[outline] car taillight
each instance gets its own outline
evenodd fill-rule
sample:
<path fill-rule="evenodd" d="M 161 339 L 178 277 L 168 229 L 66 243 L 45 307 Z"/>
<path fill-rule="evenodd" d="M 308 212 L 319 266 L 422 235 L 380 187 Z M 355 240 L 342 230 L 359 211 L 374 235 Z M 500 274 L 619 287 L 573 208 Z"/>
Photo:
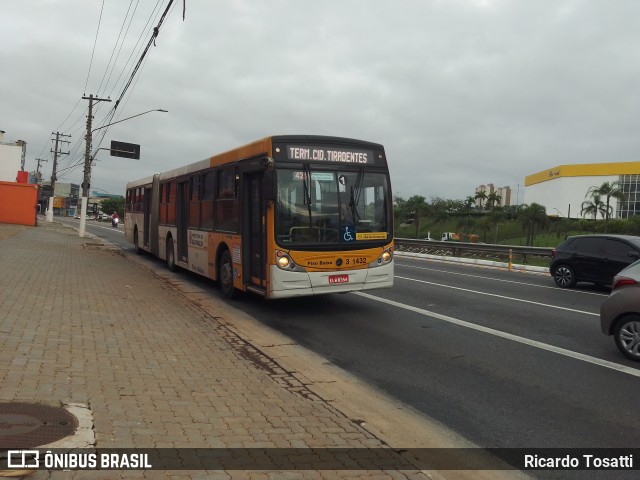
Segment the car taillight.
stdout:
<path fill-rule="evenodd" d="M 557 249 L 555 248 L 553 248 L 551 254 L 553 259 L 554 257 L 555 259 L 555 257 L 557 254 Z"/>
<path fill-rule="evenodd" d="M 626 277 L 616 277 L 615 276 L 614 281 L 612 288 L 614 290 L 618 288 L 623 286 L 636 285 L 637 281 L 633 279 Z"/>

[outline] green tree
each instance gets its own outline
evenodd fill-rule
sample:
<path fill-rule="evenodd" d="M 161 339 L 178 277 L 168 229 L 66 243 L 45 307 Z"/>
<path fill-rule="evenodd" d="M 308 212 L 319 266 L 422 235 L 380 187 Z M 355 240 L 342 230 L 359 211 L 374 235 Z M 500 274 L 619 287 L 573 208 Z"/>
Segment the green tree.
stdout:
<path fill-rule="evenodd" d="M 428 207 L 425 197 L 416 195 L 414 195 L 407 200 L 405 206 L 406 211 L 408 215 L 412 216 L 414 220 L 415 234 L 415 238 L 419 238 L 420 224 L 423 217 L 427 211 Z"/>
<path fill-rule="evenodd" d="M 486 239 L 487 231 L 491 229 L 492 225 L 491 220 L 487 215 L 484 215 L 478 219 L 475 224 L 477 229 L 482 232 L 482 241 L 486 243 Z"/>
<path fill-rule="evenodd" d="M 600 195 L 594 193 L 591 200 L 587 200 L 581 203 L 581 214 L 584 218 L 588 215 L 593 216 L 593 232 L 596 232 L 597 228 L 597 216 L 599 212 L 605 219 L 606 211 L 606 204 L 601 199 Z"/>
<path fill-rule="evenodd" d="M 527 231 L 526 244 L 532 246 L 535 239 L 535 235 L 536 227 L 541 227 L 546 226 L 548 219 L 545 206 L 535 203 L 528 205 L 524 204 L 519 207 L 517 218 L 526 230 Z"/>
<path fill-rule="evenodd" d="M 498 231 L 500 223 L 506 220 L 507 217 L 505 212 L 503 211 L 501 207 L 494 207 L 492 211 L 487 215 L 489 222 L 494 228 L 494 236 L 493 243 L 497 245 L 498 239 Z"/>
<path fill-rule="evenodd" d="M 497 192 L 493 192 L 489 194 L 488 193 L 486 200 L 486 204 L 485 208 L 489 209 L 493 209 L 496 205 L 497 204 L 499 204 L 502 198 Z"/>
<path fill-rule="evenodd" d="M 557 218 L 552 224 L 552 229 L 555 234 L 560 238 L 565 239 L 573 229 L 574 230 L 578 228 L 577 224 L 573 220 L 566 218 Z"/>
<path fill-rule="evenodd" d="M 405 221 L 407 217 L 406 206 L 406 201 L 403 197 L 395 196 L 393 204 L 394 224 L 396 227 Z"/>
<path fill-rule="evenodd" d="M 457 205 L 454 201 L 440 198 L 438 197 L 432 197 L 427 209 L 427 213 L 429 220 L 428 224 L 429 228 L 436 225 L 444 223 L 449 219 L 451 213 L 455 213 L 459 209 L 461 205 Z"/>
<path fill-rule="evenodd" d="M 596 196 L 600 199 L 605 198 L 602 202 L 604 206 L 600 213 L 604 212 L 604 232 L 608 233 L 608 224 L 610 216 L 613 210 L 612 206 L 610 204 L 612 198 L 622 201 L 624 200 L 624 194 L 620 187 L 618 182 L 615 181 L 611 182 L 605 182 L 598 186 L 593 186 L 589 188 L 585 197 L 591 196 L 594 200 Z"/>
<path fill-rule="evenodd" d="M 116 211 L 121 219 L 124 219 L 124 210 L 125 200 L 122 196 L 118 198 L 109 198 L 101 200 L 101 207 L 103 212 L 109 215 Z"/>
<path fill-rule="evenodd" d="M 468 212 L 470 212 L 475 205 L 476 200 L 474 196 L 467 196 L 465 200 L 464 201 L 465 210 Z"/>
<path fill-rule="evenodd" d="M 487 200 L 488 197 L 485 191 L 479 191 L 475 193 L 474 199 L 480 201 L 480 208 L 484 207 L 483 206 L 483 202 Z"/>

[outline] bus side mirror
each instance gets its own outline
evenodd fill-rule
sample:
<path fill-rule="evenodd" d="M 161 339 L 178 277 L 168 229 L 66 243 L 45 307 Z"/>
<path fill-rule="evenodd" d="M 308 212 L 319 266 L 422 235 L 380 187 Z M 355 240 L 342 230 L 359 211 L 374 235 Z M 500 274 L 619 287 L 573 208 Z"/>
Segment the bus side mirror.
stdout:
<path fill-rule="evenodd" d="M 264 157 L 263 160 L 263 164 L 265 168 L 265 170 L 272 170 L 275 164 L 275 162 L 273 158 L 269 157 Z"/>

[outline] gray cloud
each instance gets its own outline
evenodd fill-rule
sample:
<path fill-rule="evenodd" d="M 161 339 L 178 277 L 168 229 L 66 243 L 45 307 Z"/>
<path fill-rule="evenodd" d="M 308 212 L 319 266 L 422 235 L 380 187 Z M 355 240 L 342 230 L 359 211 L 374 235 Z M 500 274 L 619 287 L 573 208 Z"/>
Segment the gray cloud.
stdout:
<path fill-rule="evenodd" d="M 636 26 L 640 5 L 633 0 L 602 2 L 570 0 L 549 1 L 461 0 L 383 2 L 375 0 L 304 2 L 290 0 L 214 2 L 187 0 L 186 21 L 181 18 L 182 2 L 177 1 L 115 119 L 162 107 L 170 113 L 154 113 L 111 127 L 104 138 L 142 144 L 142 158 L 138 163 L 98 153 L 91 185 L 113 192 L 123 192 L 125 182 L 204 158 L 267 135 L 294 133 L 340 135 L 383 143 L 387 150 L 396 194 L 465 198 L 482 182 L 515 187 L 529 174 L 558 164 L 638 160 L 639 139 L 635 132 L 639 101 L 637 90 L 639 38 Z M 154 6 L 163 9 L 167 2 L 141 1 L 111 77 L 105 72 L 130 2 L 106 1 L 89 82 L 85 88 L 101 3 L 76 0 L 34 0 L 27 2 L 4 2 L 0 17 L 0 60 L 5 68 L 0 80 L 3 96 L 0 124 L 8 139 L 27 141 L 27 168 L 34 170 L 36 156 L 49 158 L 51 132 L 57 129 L 72 136 L 72 155 L 61 162 L 64 168 L 81 162 L 87 101 L 79 99 L 85 92 L 116 98 L 139 53 L 124 67 Z M 63 181 L 81 181 L 81 167 L 69 169 Z M 105 103 L 95 112 L 99 123 L 110 106 Z"/>

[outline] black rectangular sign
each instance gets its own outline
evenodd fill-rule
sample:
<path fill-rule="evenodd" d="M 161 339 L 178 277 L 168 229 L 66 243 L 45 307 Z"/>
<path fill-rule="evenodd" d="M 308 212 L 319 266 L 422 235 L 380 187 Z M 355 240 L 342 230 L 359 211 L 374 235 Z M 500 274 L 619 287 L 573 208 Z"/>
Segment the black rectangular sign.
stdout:
<path fill-rule="evenodd" d="M 140 158 L 140 145 L 121 142 L 115 141 L 111 141 L 111 156 L 119 157 L 128 158 L 139 160 Z"/>

